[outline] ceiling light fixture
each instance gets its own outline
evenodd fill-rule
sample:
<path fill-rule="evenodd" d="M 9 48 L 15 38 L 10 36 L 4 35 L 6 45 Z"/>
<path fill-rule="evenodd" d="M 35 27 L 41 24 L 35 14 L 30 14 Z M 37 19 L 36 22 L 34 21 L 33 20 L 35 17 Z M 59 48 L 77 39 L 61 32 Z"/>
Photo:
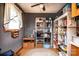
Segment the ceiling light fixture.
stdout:
<path fill-rule="evenodd" d="M 31 6 L 31 7 L 40 6 L 38 7 L 44 11 L 46 10 L 45 4 L 43 3 L 39 3 Z"/>
<path fill-rule="evenodd" d="M 40 4 L 40 8 L 44 11 L 45 11 L 45 5 L 44 4 Z"/>
<path fill-rule="evenodd" d="M 43 8 L 43 4 L 40 4 L 40 8 Z"/>
<path fill-rule="evenodd" d="M 45 5 L 43 5 L 43 9 L 42 7 L 43 11 L 47 10 L 45 8 Z"/>

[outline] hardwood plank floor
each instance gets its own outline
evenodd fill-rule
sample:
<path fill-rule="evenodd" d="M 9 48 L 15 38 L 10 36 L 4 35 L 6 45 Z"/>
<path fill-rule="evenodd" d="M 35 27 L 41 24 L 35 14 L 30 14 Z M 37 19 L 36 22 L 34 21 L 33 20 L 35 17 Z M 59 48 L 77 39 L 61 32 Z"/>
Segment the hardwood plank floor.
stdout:
<path fill-rule="evenodd" d="M 20 53 L 17 53 L 17 56 L 24 56 L 24 54 L 29 52 L 31 50 L 36 48 L 23 48 L 23 49 L 18 52 Z M 57 55 L 58 54 L 58 50 L 56 48 L 52 48 L 48 50 L 54 51 Z"/>
<path fill-rule="evenodd" d="M 43 48 L 42 44 L 38 44 L 37 47 L 33 47 L 35 46 L 31 43 L 30 44 L 26 43 L 23 43 L 23 48 L 14 56 L 24 56 L 24 54 L 26 54 L 30 51 L 34 49 L 38 49 Z M 58 50 L 55 48 L 50 48 L 47 50 L 51 50 L 53 53 L 53 51 L 57 54 L 58 54 Z M 46 47 L 45 51 L 47 49 Z"/>

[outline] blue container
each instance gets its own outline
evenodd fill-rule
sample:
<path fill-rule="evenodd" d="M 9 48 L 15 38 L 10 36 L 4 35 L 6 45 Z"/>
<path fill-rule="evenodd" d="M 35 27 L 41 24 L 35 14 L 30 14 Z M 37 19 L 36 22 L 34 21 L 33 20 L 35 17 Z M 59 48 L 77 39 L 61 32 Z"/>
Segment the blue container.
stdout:
<path fill-rule="evenodd" d="M 44 44 L 43 47 L 46 48 L 50 48 L 50 44 Z"/>

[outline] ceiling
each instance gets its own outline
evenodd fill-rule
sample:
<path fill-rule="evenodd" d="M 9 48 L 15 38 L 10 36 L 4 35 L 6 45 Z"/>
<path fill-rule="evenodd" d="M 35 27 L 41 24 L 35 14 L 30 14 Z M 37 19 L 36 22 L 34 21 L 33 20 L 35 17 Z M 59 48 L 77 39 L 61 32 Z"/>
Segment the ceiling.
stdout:
<path fill-rule="evenodd" d="M 41 7 L 40 9 L 40 5 L 33 7 L 30 6 L 37 4 L 35 3 L 18 3 L 18 4 L 22 9 L 25 13 L 56 13 L 66 4 L 64 3 L 44 3 L 46 10 L 44 12 Z"/>

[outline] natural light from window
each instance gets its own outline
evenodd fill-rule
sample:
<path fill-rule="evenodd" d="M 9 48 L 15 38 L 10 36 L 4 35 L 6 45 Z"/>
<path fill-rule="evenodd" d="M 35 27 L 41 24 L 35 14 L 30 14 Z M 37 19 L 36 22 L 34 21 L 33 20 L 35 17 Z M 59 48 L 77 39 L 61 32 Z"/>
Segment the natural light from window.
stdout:
<path fill-rule="evenodd" d="M 13 4 L 6 4 L 5 7 L 5 12 L 6 10 L 5 15 L 4 23 L 5 29 L 9 30 L 12 29 L 18 29 L 22 28 L 22 12 L 18 9 L 20 8 L 18 8 Z M 8 14 L 7 15 L 7 13 L 8 13 Z M 8 17 L 7 18 L 7 16 L 8 16 Z"/>

